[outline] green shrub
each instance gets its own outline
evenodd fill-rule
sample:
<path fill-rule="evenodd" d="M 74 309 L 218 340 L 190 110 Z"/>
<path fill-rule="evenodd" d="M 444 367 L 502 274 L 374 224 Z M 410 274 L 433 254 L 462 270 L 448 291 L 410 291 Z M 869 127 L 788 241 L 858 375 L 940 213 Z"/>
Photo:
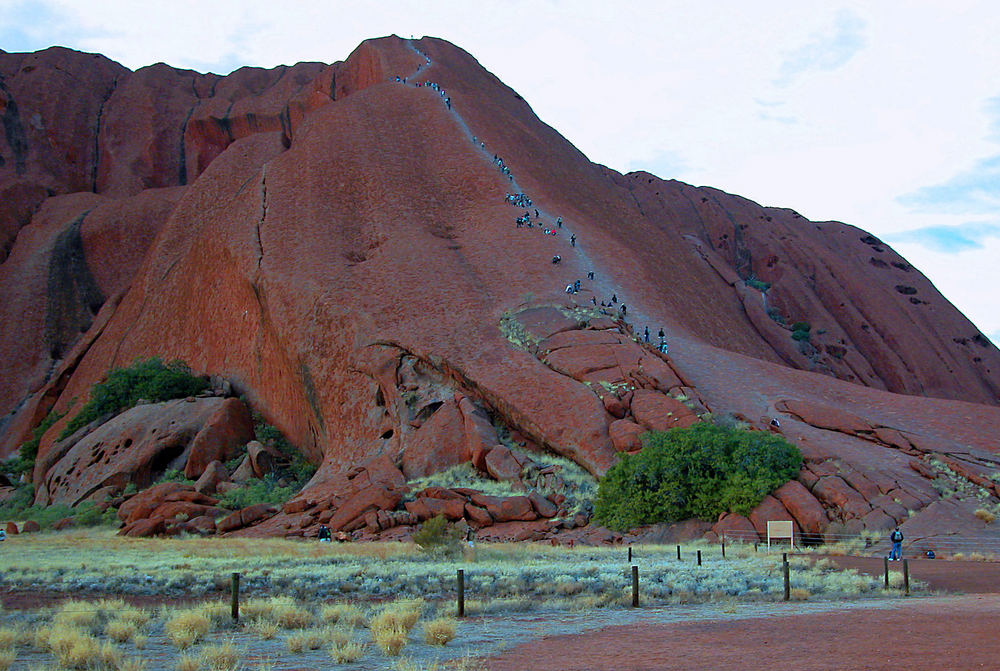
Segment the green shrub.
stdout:
<path fill-rule="evenodd" d="M 33 429 L 31 438 L 23 443 L 19 448 L 18 455 L 6 461 L 3 468 L 8 472 L 17 475 L 33 471 L 41 438 L 64 414 L 53 410 Z"/>
<path fill-rule="evenodd" d="M 42 529 L 50 528 L 54 523 L 65 518 L 73 518 L 77 526 L 113 525 L 118 523 L 116 509 L 112 508 L 102 511 L 92 502 L 83 503 L 74 508 L 63 504 L 58 504 L 45 507 L 32 505 L 34 494 L 32 485 L 24 485 L 16 490 L 15 494 L 0 505 L 0 518 L 5 519 L 30 520 L 37 522 Z"/>
<path fill-rule="evenodd" d="M 140 399 L 156 402 L 191 396 L 201 392 L 209 385 L 207 380 L 194 376 L 183 362 L 177 361 L 165 364 L 158 357 L 142 361 L 137 361 L 127 368 L 112 369 L 104 381 L 97 384 L 92 388 L 90 398 L 77 415 L 67 425 L 58 438 L 64 439 L 85 425 L 105 415 L 114 414 L 135 406 Z"/>
<path fill-rule="evenodd" d="M 461 550 L 463 538 L 462 532 L 456 525 L 449 523 L 443 515 L 438 515 L 423 522 L 413 534 L 412 539 L 423 551 L 450 556 L 458 554 Z"/>
<path fill-rule="evenodd" d="M 261 503 L 266 503 L 279 506 L 289 500 L 298 490 L 292 487 L 278 487 L 272 477 L 262 479 L 250 479 L 246 481 L 245 486 L 228 491 L 218 497 L 220 503 L 223 507 L 234 510 Z"/>
<path fill-rule="evenodd" d="M 677 521 L 693 517 L 713 521 L 721 513 L 729 511 L 746 515 L 770 492 L 797 474 L 803 457 L 798 449 L 777 435 L 701 423 L 689 428 L 647 433 L 643 437 L 645 446 L 637 455 L 624 455 L 607 473 L 600 483 L 595 503 L 595 519 L 613 529 L 623 530 L 644 524 Z"/>
<path fill-rule="evenodd" d="M 807 322 L 799 321 L 801 322 L 795 322 L 792 326 L 792 332 L 791 337 L 797 341 L 808 341 L 810 338 L 811 325 Z"/>
<path fill-rule="evenodd" d="M 187 478 L 182 470 L 174 469 L 167 469 L 155 484 L 159 484 L 167 482 L 173 482 L 183 484 L 191 485 L 195 484 L 195 481 Z"/>
<path fill-rule="evenodd" d="M 753 275 L 745 280 L 745 284 L 750 287 L 758 290 L 762 292 L 768 291 L 771 287 L 771 283 L 760 280 Z"/>
<path fill-rule="evenodd" d="M 308 461 L 303 454 L 292 445 L 279 429 L 265 422 L 261 414 L 253 410 L 254 431 L 256 440 L 264 445 L 268 445 L 275 448 L 285 456 L 288 461 L 288 466 L 280 470 L 276 475 L 278 479 L 283 478 L 293 481 L 295 490 L 301 489 L 313 476 L 317 470 L 317 466 Z M 226 465 L 231 471 L 238 467 L 243 455 L 239 455 Z"/>
<path fill-rule="evenodd" d="M 791 335 L 792 338 L 797 341 L 806 341 L 810 340 L 811 335 L 809 331 L 798 330 L 794 330 Z"/>

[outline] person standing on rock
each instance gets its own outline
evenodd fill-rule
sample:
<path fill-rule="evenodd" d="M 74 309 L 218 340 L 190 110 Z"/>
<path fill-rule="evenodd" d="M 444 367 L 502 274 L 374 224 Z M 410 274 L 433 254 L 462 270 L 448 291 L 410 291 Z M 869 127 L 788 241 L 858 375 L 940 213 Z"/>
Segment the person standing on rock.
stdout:
<path fill-rule="evenodd" d="M 576 242 L 576 238 L 575 234 L 572 234 L 570 239 L 571 243 L 571 246 L 575 247 Z"/>
<path fill-rule="evenodd" d="M 562 224 L 563 222 L 561 215 L 559 218 L 558 216 L 556 221 L 558 229 L 559 228 L 562 228 Z"/>
<path fill-rule="evenodd" d="M 650 339 L 650 334 L 649 330 L 648 325 L 644 328 L 644 339 L 645 343 L 649 343 Z"/>
<path fill-rule="evenodd" d="M 901 551 L 901 544 L 904 538 L 904 537 L 897 526 L 890 535 L 890 540 L 892 544 L 889 556 L 889 561 L 897 561 L 900 559 Z"/>
<path fill-rule="evenodd" d="M 595 275 L 594 271 L 590 271 L 589 273 L 588 271 L 588 279 L 590 280 L 594 280 L 595 276 Z"/>

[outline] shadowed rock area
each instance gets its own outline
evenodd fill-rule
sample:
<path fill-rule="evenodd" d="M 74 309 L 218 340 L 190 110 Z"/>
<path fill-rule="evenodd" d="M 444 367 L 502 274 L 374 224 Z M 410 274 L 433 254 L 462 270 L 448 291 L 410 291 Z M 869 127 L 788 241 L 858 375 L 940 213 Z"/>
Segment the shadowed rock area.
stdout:
<path fill-rule="evenodd" d="M 100 56 L 56 48 L 33 54 L 0 54 L 0 261 L 0 313 L 8 326 L 0 335 L 0 446 L 10 455 L 51 410 L 69 413 L 42 437 L 34 481 L 44 501 L 78 501 L 101 488 L 150 478 L 169 461 L 197 480 L 220 458 L 180 459 L 193 434 L 164 447 L 142 432 L 166 415 L 111 430 L 105 425 L 70 445 L 54 439 L 109 369 L 153 356 L 186 361 L 198 374 L 221 376 L 321 468 L 305 490 L 282 509 L 243 510 L 219 521 L 217 508 L 185 512 L 205 529 L 293 535 L 314 533 L 318 526 L 377 534 L 441 513 L 480 526 L 508 525 L 496 537 L 544 538 L 572 513 L 545 455 L 561 455 L 599 476 L 623 453 L 639 450 L 639 434 L 729 415 L 760 430 L 778 430 L 800 446 L 807 460 L 797 480 L 771 494 L 750 518 L 728 515 L 714 529 L 760 532 L 767 519 L 792 519 L 811 536 L 889 527 L 935 510 L 945 480 L 954 476 L 994 499 L 1000 352 L 913 267 L 880 240 L 845 223 L 808 221 L 794 212 L 643 173 L 623 175 L 589 161 L 465 51 L 439 39 L 403 40 L 393 36 L 364 42 L 344 62 L 236 70 L 225 78 L 157 65 L 132 72 Z M 461 488 L 409 491 L 408 482 L 469 461 L 479 472 L 524 492 L 500 501 Z M 143 449 L 118 469 L 106 456 L 124 430 Z M 80 463 L 102 464 L 80 483 Z M 200 489 L 187 504 L 213 507 Z M 955 502 L 972 521 L 975 500 Z M 196 434 L 206 419 L 185 418 Z M 212 466 L 212 485 L 227 473 Z"/>

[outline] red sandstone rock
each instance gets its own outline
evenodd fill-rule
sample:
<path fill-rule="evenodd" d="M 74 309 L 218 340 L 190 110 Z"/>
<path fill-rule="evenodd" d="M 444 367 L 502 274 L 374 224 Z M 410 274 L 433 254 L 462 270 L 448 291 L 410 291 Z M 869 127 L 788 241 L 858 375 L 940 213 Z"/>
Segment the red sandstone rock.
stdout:
<path fill-rule="evenodd" d="M 195 484 L 194 489 L 198 492 L 204 494 L 214 494 L 219 483 L 225 481 L 229 476 L 224 466 L 218 461 L 212 461 L 206 468 Z"/>
<path fill-rule="evenodd" d="M 606 411 L 611 415 L 620 420 L 626 415 L 626 409 L 617 397 L 610 395 L 605 395 L 602 400 Z"/>
<path fill-rule="evenodd" d="M 0 334 L 0 416 L 16 411 L 4 430 L 1 454 L 8 454 L 53 407 L 64 411 L 114 365 L 151 355 L 185 359 L 199 372 L 232 374 L 263 413 L 325 470 L 304 496 L 338 508 L 364 488 L 350 478 L 325 479 L 381 453 L 396 459 L 428 419 L 409 416 L 397 365 L 378 377 L 355 365 L 371 349 L 385 350 L 390 364 L 411 356 L 437 375 L 420 389 L 475 398 L 498 422 L 600 474 L 616 459 L 604 407 L 593 387 L 620 380 L 645 392 L 695 386 L 711 407 L 755 417 L 784 396 L 809 406 L 806 420 L 859 430 L 895 447 L 988 450 L 996 409 L 888 394 L 881 390 L 996 404 L 1000 355 L 926 280 L 883 243 L 845 224 L 807 222 L 792 211 L 764 207 L 717 190 L 595 167 L 459 49 L 430 37 L 413 43 L 434 59 L 434 77 L 448 87 L 467 126 L 519 167 L 526 190 L 548 209 L 567 211 L 604 288 L 663 323 L 688 370 L 632 342 L 585 297 L 551 296 L 568 274 L 584 275 L 561 236 L 531 237 L 458 222 L 509 222 L 502 177 L 480 157 L 432 92 L 387 81 L 423 61 L 405 40 L 389 38 L 365 42 L 342 64 L 239 70 L 225 78 L 155 66 L 133 73 L 100 57 L 55 48 L 36 54 L 0 54 L 0 107 L 11 111 L 0 144 L 0 240 L 14 240 L 0 271 L 0 316 L 20 326 Z M 844 432 L 823 441 L 821 432 L 789 422 L 806 454 L 845 460 L 844 480 L 866 497 L 893 484 L 915 508 L 937 497 L 905 464 Z M 104 483 L 78 476 L 99 449 L 62 464 L 68 444 L 51 449 L 59 424 L 43 440 L 35 482 L 41 503 L 126 483 L 129 469 L 108 474 Z M 788 320 L 803 319 L 815 325 L 808 342 L 799 342 L 765 312 L 765 306 Z M 497 320 L 526 308 L 517 318 L 529 339 L 519 348 L 505 338 Z M 472 435 L 463 409 L 468 454 L 481 467 L 493 441 Z M 765 301 L 744 279 L 752 275 L 772 284 Z M 399 156 L 427 159 L 431 169 L 415 174 Z M 72 479 L 87 479 L 79 493 L 67 492 Z M 122 202 L 144 188 L 145 204 Z M 74 243 L 71 223 L 87 210 Z M 59 264 L 58 245 L 76 262 Z M 546 262 L 556 252 L 566 256 L 560 267 Z M 146 211 L 154 223 L 138 229 Z M 847 413 L 833 420 L 825 407 Z"/>
<path fill-rule="evenodd" d="M 404 504 L 408 512 L 415 515 L 421 520 L 429 519 L 443 514 L 448 520 L 457 520 L 463 518 L 465 507 L 465 501 L 458 499 L 440 499 L 419 497 L 413 501 L 409 501 Z"/>
<path fill-rule="evenodd" d="M 442 404 L 420 427 L 413 438 L 408 441 L 402 460 L 402 470 L 407 478 L 414 479 L 444 470 L 452 466 L 469 461 L 471 457 L 464 434 L 465 421 L 456 403 L 451 400 Z"/>
<path fill-rule="evenodd" d="M 143 518 L 128 524 L 119 531 L 119 535 L 134 537 L 147 537 L 162 534 L 166 529 L 164 518 Z"/>
<path fill-rule="evenodd" d="M 501 481 L 514 482 L 519 482 L 522 469 L 521 465 L 510 450 L 503 446 L 496 446 L 485 456 L 485 464 L 487 472 L 494 478 Z"/>
<path fill-rule="evenodd" d="M 38 523 L 33 520 L 28 520 L 23 523 L 21 530 L 21 533 L 32 533 L 40 531 L 40 527 Z"/>
<path fill-rule="evenodd" d="M 842 479 L 836 476 L 827 476 L 820 479 L 812 490 L 812 494 L 822 502 L 842 512 L 845 519 L 852 518 L 863 518 L 872 508 L 863 497 Z"/>
<path fill-rule="evenodd" d="M 647 429 L 629 420 L 618 420 L 611 423 L 609 427 L 609 434 L 615 449 L 621 452 L 633 452 L 642 449 L 642 444 L 639 438 L 642 434 L 647 432 Z"/>
<path fill-rule="evenodd" d="M 210 508 L 218 503 L 216 499 L 197 492 L 191 486 L 170 482 L 156 485 L 130 498 L 121 505 L 118 510 L 118 517 L 124 524 L 129 524 L 137 520 L 149 517 L 156 511 L 166 504 L 177 502 L 184 502 Z"/>
<path fill-rule="evenodd" d="M 488 526 L 493 524 L 493 518 L 485 509 L 467 502 L 464 507 L 465 516 L 473 526 L 478 527 Z"/>
<path fill-rule="evenodd" d="M 663 431 L 673 428 L 684 428 L 698 421 L 697 417 L 692 410 L 676 399 L 658 392 L 647 390 L 635 390 L 631 404 L 631 410 L 637 422 L 650 430 Z"/>
<path fill-rule="evenodd" d="M 540 493 L 534 491 L 529 493 L 528 497 L 534 509 L 540 517 L 549 518 L 555 517 L 557 513 L 557 507 L 548 499 Z"/>
<path fill-rule="evenodd" d="M 768 494 L 761 502 L 747 517 L 762 539 L 767 539 L 767 521 L 786 521 L 791 520 L 793 523 L 793 531 L 797 539 L 801 532 L 801 528 L 798 523 L 779 500 Z"/>
<path fill-rule="evenodd" d="M 823 405 L 795 400 L 783 400 L 776 405 L 779 410 L 794 416 L 807 423 L 820 428 L 824 428 L 850 434 L 874 431 L 870 424 L 863 419 L 841 409 Z"/>
<path fill-rule="evenodd" d="M 270 504 L 262 503 L 260 504 L 255 504 L 229 514 L 215 521 L 216 530 L 220 533 L 224 533 L 249 526 L 257 522 L 273 515 L 279 511 Z"/>
<path fill-rule="evenodd" d="M 18 533 L 18 528 L 16 523 L 12 522 L 6 522 L 6 533 L 8 536 L 17 535 Z"/>
<path fill-rule="evenodd" d="M 221 405 L 208 419 L 203 427 L 191 442 L 184 471 L 186 478 L 197 480 L 211 461 L 226 462 L 234 456 L 236 448 L 253 439 L 253 422 L 247 408 L 239 399 L 229 398 L 223 400 Z"/>
<path fill-rule="evenodd" d="M 724 513 L 712 527 L 712 531 L 721 539 L 725 539 L 730 542 L 754 543 L 759 541 L 758 533 L 753 524 L 746 517 L 733 513 Z"/>
<path fill-rule="evenodd" d="M 786 483 L 770 494 L 780 501 L 785 508 L 799 525 L 804 533 L 818 536 L 824 531 L 828 523 L 828 517 L 823 507 L 815 497 L 799 482 L 793 480 Z"/>
<path fill-rule="evenodd" d="M 183 525 L 185 530 L 191 533 L 202 535 L 209 535 L 215 533 L 216 529 L 215 519 L 209 515 L 194 517 Z"/>
<path fill-rule="evenodd" d="M 475 467 L 481 471 L 486 471 L 485 458 L 489 451 L 499 442 L 496 432 L 485 413 L 465 396 L 459 403 L 459 409 L 463 417 L 466 450 Z"/>

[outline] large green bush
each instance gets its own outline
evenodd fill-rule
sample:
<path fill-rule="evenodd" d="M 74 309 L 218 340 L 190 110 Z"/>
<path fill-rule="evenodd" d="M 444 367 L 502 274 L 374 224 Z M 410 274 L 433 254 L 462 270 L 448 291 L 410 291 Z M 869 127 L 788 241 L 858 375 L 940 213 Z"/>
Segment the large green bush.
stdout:
<path fill-rule="evenodd" d="M 60 441 L 92 421 L 105 415 L 114 414 L 135 406 L 141 398 L 151 402 L 159 402 L 198 394 L 208 386 L 208 380 L 193 375 L 188 367 L 181 361 L 165 363 L 157 357 L 142 361 L 138 360 L 129 367 L 110 370 L 107 379 L 92 388 L 90 398 L 80 411 L 67 425 L 60 435 Z"/>
<path fill-rule="evenodd" d="M 713 521 L 720 513 L 730 511 L 746 515 L 770 492 L 796 475 L 801 465 L 802 457 L 798 449 L 777 435 L 701 423 L 689 428 L 644 434 L 644 448 L 636 455 L 624 455 L 607 473 L 600 483 L 595 503 L 595 519 L 611 528 L 622 530 L 645 524 L 696 518 Z"/>

